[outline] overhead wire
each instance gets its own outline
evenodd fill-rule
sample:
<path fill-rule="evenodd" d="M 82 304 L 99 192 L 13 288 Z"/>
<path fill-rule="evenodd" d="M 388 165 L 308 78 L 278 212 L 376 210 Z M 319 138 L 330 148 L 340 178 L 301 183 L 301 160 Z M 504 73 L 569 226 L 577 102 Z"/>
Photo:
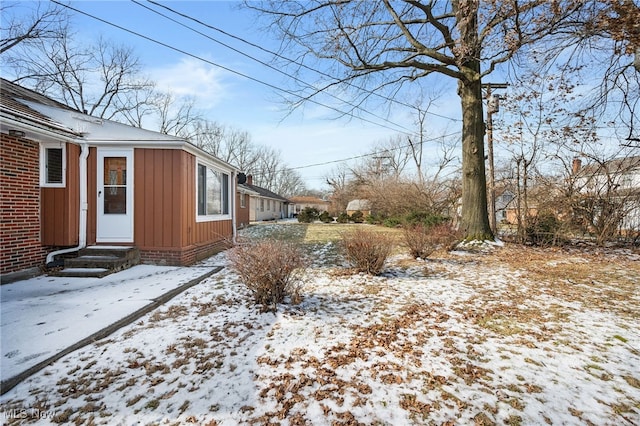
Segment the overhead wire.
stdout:
<path fill-rule="evenodd" d="M 310 67 L 305 64 L 286 57 L 274 51 L 265 48 L 257 44 L 212 25 L 153 0 L 146 1 L 184 18 L 190 20 L 210 29 L 281 59 L 285 60 L 286 62 L 293 63 L 335 81 L 339 79 L 327 73 Z M 308 87 L 314 88 L 312 85 L 273 66 L 193 28 L 142 4 L 136 0 L 130 0 L 135 4 L 159 15 L 169 20 L 209 39 L 233 51 L 251 59 L 290 78 L 303 84 Z M 376 155 L 376 153 L 371 153 L 340 159 L 294 167 L 283 168 L 283 170 L 296 170 L 309 168 L 344 162 Z M 346 84 L 357 89 L 376 96 L 388 101 L 410 108 L 416 108 L 414 106 L 380 94 L 376 92 L 356 85 L 350 82 L 343 82 Z M 462 121 L 455 118 L 449 117 L 428 111 L 425 111 L 426 114 L 453 121 Z M 462 133 L 460 131 L 434 138 L 423 140 L 420 144 L 446 137 L 452 136 Z M 334 98 L 351 106 L 357 109 L 362 109 L 362 108 L 338 97 L 330 94 Z M 397 126 L 397 124 L 370 112 L 364 111 L 378 118 Z M 386 149 L 389 151 L 409 147 L 410 145 Z"/>
<path fill-rule="evenodd" d="M 157 2 L 153 0 L 147 0 L 147 2 L 154 4 L 182 17 L 193 21 L 201 25 L 234 39 L 272 55 L 287 62 L 295 64 L 310 71 L 314 72 L 335 81 L 343 83 L 358 90 L 372 95 L 387 101 L 403 106 L 414 109 L 415 106 L 384 95 L 372 90 L 357 85 L 348 81 L 344 81 L 321 70 L 315 69 L 303 63 L 284 56 L 277 52 L 271 50 L 221 29 L 189 15 L 178 11 L 166 5 Z M 440 118 L 458 122 L 462 121 L 461 119 L 450 117 L 429 111 L 425 111 L 426 114 Z M 138 1 L 132 0 L 136 3 Z"/>
<path fill-rule="evenodd" d="M 80 14 L 156 44 L 195 59 L 222 69 L 229 72 L 284 93 L 315 104 L 335 111 L 341 114 L 353 117 L 353 114 L 347 113 L 329 105 L 317 101 L 313 99 L 306 98 L 296 93 L 230 68 L 199 56 L 161 41 L 94 15 L 63 3 L 57 0 L 51 0 L 51 2 Z M 354 159 L 365 158 L 374 155 L 378 153 L 370 153 L 341 159 L 295 167 L 285 167 L 282 171 L 303 169 L 354 160 Z M 387 128 L 391 130 L 398 131 L 398 130 L 374 121 L 361 117 L 356 118 L 374 125 Z M 452 136 L 462 133 L 459 131 L 453 133 L 423 140 L 420 144 L 446 137 Z M 404 148 L 402 147 L 387 148 L 388 151 Z M 444 118 L 458 121 L 449 117 L 432 114 Z M 403 104 L 406 106 L 413 107 L 407 104 Z M 131 0 L 135 3 L 138 4 L 135 0 Z M 150 1 L 152 3 L 157 4 L 156 2 Z M 399 127 L 399 125 L 392 123 Z"/>
<path fill-rule="evenodd" d="M 62 3 L 57 0 L 51 0 L 51 2 L 111 26 L 164 47 L 203 62 L 217 67 L 229 72 L 279 91 L 298 98 L 305 101 L 310 102 L 334 111 L 346 116 L 354 117 L 352 113 L 350 114 L 330 105 L 325 104 L 310 98 L 306 98 L 294 92 L 277 86 L 273 84 L 222 65 L 158 40 L 127 28 L 78 9 L 66 4 Z M 358 119 L 380 127 L 387 128 L 394 131 L 398 131 L 397 129 L 362 117 L 357 117 Z"/>
<path fill-rule="evenodd" d="M 130 0 L 135 4 L 161 16 L 166 19 L 192 31 L 228 49 L 233 51 L 258 63 L 287 77 L 300 83 L 303 85 L 316 91 L 317 92 L 303 98 L 307 100 L 318 93 L 316 88 L 311 84 L 272 65 L 268 63 L 219 40 L 215 38 L 166 15 L 156 10 L 142 4 L 136 0 Z M 359 106 L 349 101 L 347 101 L 329 92 L 326 92 L 327 95 L 337 100 L 374 117 L 399 128 L 402 133 L 413 134 L 412 130 L 391 121 L 384 117 L 363 109 Z M 154 1 L 149 3 L 157 4 Z M 185 16 L 181 14 L 179 16 Z M 196 21 L 194 18 L 190 18 Z"/>
<path fill-rule="evenodd" d="M 310 164 L 302 166 L 292 167 L 284 167 L 280 172 L 297 170 L 302 169 L 321 166 L 349 161 L 363 158 L 375 156 L 380 154 L 380 152 L 374 152 L 341 159 L 328 161 L 319 163 Z M 422 145 L 427 142 L 431 142 L 437 140 L 449 137 L 458 135 L 462 133 L 460 130 L 455 132 L 430 138 L 424 139 L 418 145 Z M 409 143 L 401 146 L 393 147 L 384 149 L 384 151 L 393 151 L 402 149 L 410 147 L 413 144 Z M 251 172 L 258 173 L 264 172 L 263 170 L 258 169 Z"/>

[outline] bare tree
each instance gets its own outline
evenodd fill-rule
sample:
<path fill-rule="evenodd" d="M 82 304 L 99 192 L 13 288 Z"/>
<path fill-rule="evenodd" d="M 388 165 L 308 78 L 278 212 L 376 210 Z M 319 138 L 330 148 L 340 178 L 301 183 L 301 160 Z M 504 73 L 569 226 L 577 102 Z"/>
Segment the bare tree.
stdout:
<path fill-rule="evenodd" d="M 331 188 L 331 208 L 334 214 L 338 214 L 345 211 L 349 201 L 357 198 L 357 189 L 354 184 L 354 180 L 350 169 L 346 163 L 340 163 L 335 167 L 324 177 L 327 185 Z"/>
<path fill-rule="evenodd" d="M 159 107 L 161 94 L 157 92 L 154 85 L 150 85 L 132 93 L 127 97 L 128 105 L 125 109 L 124 105 L 118 105 L 119 114 L 117 118 L 120 121 L 135 127 L 151 129 L 156 126 L 149 126 L 149 121 L 156 120 Z M 119 98 L 114 101 L 118 102 Z"/>
<path fill-rule="evenodd" d="M 258 168 L 258 164 L 260 157 L 260 151 L 251 139 L 251 135 L 246 131 L 229 127 L 225 127 L 223 131 L 226 150 L 226 160 L 231 163 L 238 166 L 242 170 L 250 171 Z"/>
<path fill-rule="evenodd" d="M 237 129 L 204 119 L 197 119 L 189 126 L 189 130 L 185 136 L 195 145 L 209 153 L 223 160 L 236 166 L 241 170 L 250 174 L 257 170 L 257 165 L 261 152 L 258 146 L 252 143 L 250 134 L 243 130 Z"/>
<path fill-rule="evenodd" d="M 411 154 L 410 145 L 402 135 L 396 135 L 384 140 L 377 141 L 370 151 L 352 170 L 353 175 L 365 180 L 396 179 L 403 175 L 411 160 Z"/>
<path fill-rule="evenodd" d="M 253 174 L 257 184 L 266 188 L 274 188 L 276 185 L 277 174 L 281 171 L 280 152 L 264 146 L 258 148 L 259 151 L 258 160 L 256 164 L 256 168 Z"/>
<path fill-rule="evenodd" d="M 45 40 L 51 41 L 61 38 L 67 32 L 68 16 L 64 8 L 49 2 L 33 2 L 29 7 L 33 7 L 28 14 L 24 14 L 19 17 L 15 14 L 21 12 L 21 7 L 25 3 L 19 2 L 3 2 L 0 6 L 0 13 L 2 20 L 0 47 L 0 55 L 5 53 L 19 45 L 31 45 L 39 43 Z"/>
<path fill-rule="evenodd" d="M 275 184 L 272 191 L 284 197 L 290 197 L 307 191 L 306 186 L 299 172 L 286 168 L 284 168 L 277 176 Z"/>
<path fill-rule="evenodd" d="M 157 95 L 152 103 L 157 109 L 156 114 L 159 120 L 159 130 L 161 133 L 179 136 L 190 139 L 194 128 L 202 119 L 201 114 L 197 111 L 195 99 L 191 97 L 177 99 L 175 95 L 171 93 L 165 93 Z"/>
<path fill-rule="evenodd" d="M 248 175 L 252 175 L 254 184 L 286 197 L 294 195 L 298 192 L 305 190 L 304 182 L 297 171 L 289 169 L 284 163 L 279 152 L 268 147 L 254 144 L 251 140 L 251 135 L 246 131 L 223 125 L 204 119 L 194 119 L 185 129 L 183 135 L 195 145 L 215 156 L 237 167 Z"/>
<path fill-rule="evenodd" d="M 640 125 L 639 121 L 640 111 L 640 31 L 637 18 L 640 14 L 640 4 L 634 0 L 605 0 L 593 3 L 591 15 L 582 21 L 582 27 L 574 44 L 564 54 L 569 58 L 567 71 L 580 75 L 585 80 L 592 79 L 595 73 L 601 82 L 582 109 L 598 116 L 606 115 L 615 118 L 617 131 L 620 138 L 627 140 L 627 144 L 637 147 L 640 146 Z M 587 60 L 596 67 L 582 67 Z"/>
<path fill-rule="evenodd" d="M 640 158 L 633 148 L 607 146 L 600 144 L 578 143 L 561 146 L 557 157 L 563 167 L 564 189 L 562 202 L 574 225 L 583 232 L 594 235 L 597 244 L 605 244 L 622 233 L 638 232 L 640 225 L 640 193 L 638 186 L 640 171 Z"/>
<path fill-rule="evenodd" d="M 16 82 L 29 86 L 80 111 L 101 118 L 126 121 L 132 118 L 126 113 L 150 101 L 141 97 L 151 94 L 154 83 L 141 76 L 141 64 L 131 48 L 117 45 L 100 38 L 94 44 L 84 45 L 77 43 L 72 34 L 67 32 L 54 40 L 46 39 L 35 40 L 28 46 L 21 46 L 20 52 L 11 52 L 13 56 L 10 62 Z"/>
<path fill-rule="evenodd" d="M 292 196 L 306 189 L 303 181 L 298 171 L 287 168 L 282 160 L 280 152 L 265 146 L 258 146 L 256 152 L 256 156 L 257 160 L 252 168 L 248 169 L 247 173 L 253 175 L 255 184 L 271 191 L 285 197 Z"/>
<path fill-rule="evenodd" d="M 427 139 L 428 124 L 427 115 L 437 96 L 432 94 L 426 102 L 422 96 L 417 99 L 414 106 L 415 110 L 415 116 L 414 123 L 417 129 L 416 135 L 414 136 L 407 137 L 411 154 L 416 170 L 419 186 L 424 186 L 423 162 L 424 146 Z"/>
<path fill-rule="evenodd" d="M 325 68 L 342 74 L 337 80 L 326 82 L 326 88 L 342 83 L 350 90 L 357 79 L 370 90 L 358 91 L 359 97 L 368 98 L 374 91 L 386 91 L 397 96 L 405 84 L 416 83 L 424 77 L 437 74 L 457 81 L 462 111 L 462 224 L 466 240 L 493 238 L 488 219 L 483 144 L 484 129 L 481 81 L 493 72 L 497 66 L 510 60 L 521 49 L 558 33 L 560 28 L 584 8 L 582 2 L 546 2 L 535 0 L 511 0 L 484 2 L 478 0 L 430 1 L 407 0 L 402 2 L 357 0 L 349 1 L 283 1 L 245 2 L 247 6 L 267 16 L 284 41 L 281 47 L 289 52 L 296 50 L 300 59 L 309 61 L 313 58 L 329 65 Z"/>

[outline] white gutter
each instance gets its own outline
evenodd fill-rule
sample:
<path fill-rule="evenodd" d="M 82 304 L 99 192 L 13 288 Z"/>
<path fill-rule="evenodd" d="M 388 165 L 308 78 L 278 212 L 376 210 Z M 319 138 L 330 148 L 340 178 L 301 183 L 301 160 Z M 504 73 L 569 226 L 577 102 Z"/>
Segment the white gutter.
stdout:
<path fill-rule="evenodd" d="M 8 118 L 2 115 L 3 124 L 14 129 L 24 131 L 30 133 L 36 133 L 40 135 L 43 135 L 57 141 L 63 140 L 63 141 L 77 144 L 77 140 L 73 136 L 69 134 L 69 131 L 61 132 L 60 133 L 46 129 L 26 123 L 10 118 Z M 36 143 L 39 139 L 35 139 Z"/>
<path fill-rule="evenodd" d="M 54 261 L 55 256 L 62 254 L 78 251 L 86 246 L 87 238 L 87 221 L 88 199 L 87 176 L 87 160 L 89 153 L 89 147 L 87 143 L 80 143 L 81 150 L 81 154 L 79 158 L 79 192 L 80 202 L 79 231 L 78 246 L 59 250 L 49 253 L 46 258 L 46 265 L 47 265 Z"/>

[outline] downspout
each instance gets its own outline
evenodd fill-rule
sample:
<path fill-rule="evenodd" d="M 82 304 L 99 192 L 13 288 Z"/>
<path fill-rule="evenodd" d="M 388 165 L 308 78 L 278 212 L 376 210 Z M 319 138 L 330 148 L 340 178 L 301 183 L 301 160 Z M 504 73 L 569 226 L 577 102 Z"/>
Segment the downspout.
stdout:
<path fill-rule="evenodd" d="M 81 250 L 82 248 L 86 247 L 87 239 L 87 221 L 88 199 L 87 176 L 87 160 L 89 153 L 89 147 L 87 143 L 80 143 L 81 153 L 79 160 L 79 195 L 80 199 L 79 224 L 78 246 L 59 250 L 49 253 L 46 258 L 46 267 L 55 266 L 53 264 L 55 256 Z"/>
<path fill-rule="evenodd" d="M 237 179 L 238 179 L 236 170 L 234 171 L 232 181 L 232 189 L 233 189 L 231 198 L 232 204 L 232 210 L 231 208 L 232 216 L 232 242 L 235 246 L 236 242 L 237 231 L 236 214 L 237 214 L 236 207 L 237 185 Z"/>

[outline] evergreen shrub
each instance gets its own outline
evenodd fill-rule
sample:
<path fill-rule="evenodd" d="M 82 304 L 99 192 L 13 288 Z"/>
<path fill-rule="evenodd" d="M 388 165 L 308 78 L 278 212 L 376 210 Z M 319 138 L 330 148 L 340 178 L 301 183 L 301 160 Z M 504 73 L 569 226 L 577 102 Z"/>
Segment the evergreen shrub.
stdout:
<path fill-rule="evenodd" d="M 334 218 L 326 211 L 323 211 L 319 216 L 319 220 L 324 223 L 329 223 L 333 222 Z"/>
<path fill-rule="evenodd" d="M 302 211 L 298 213 L 297 218 L 300 223 L 312 223 L 317 220 L 318 220 L 319 216 L 319 210 L 313 207 L 305 207 Z"/>
<path fill-rule="evenodd" d="M 364 221 L 364 215 L 362 211 L 358 210 L 355 210 L 351 215 L 350 220 L 354 222 L 355 223 L 363 223 Z"/>
<path fill-rule="evenodd" d="M 350 219 L 348 214 L 345 212 L 341 212 L 336 219 L 337 223 L 342 223 L 340 224 L 348 223 Z"/>

